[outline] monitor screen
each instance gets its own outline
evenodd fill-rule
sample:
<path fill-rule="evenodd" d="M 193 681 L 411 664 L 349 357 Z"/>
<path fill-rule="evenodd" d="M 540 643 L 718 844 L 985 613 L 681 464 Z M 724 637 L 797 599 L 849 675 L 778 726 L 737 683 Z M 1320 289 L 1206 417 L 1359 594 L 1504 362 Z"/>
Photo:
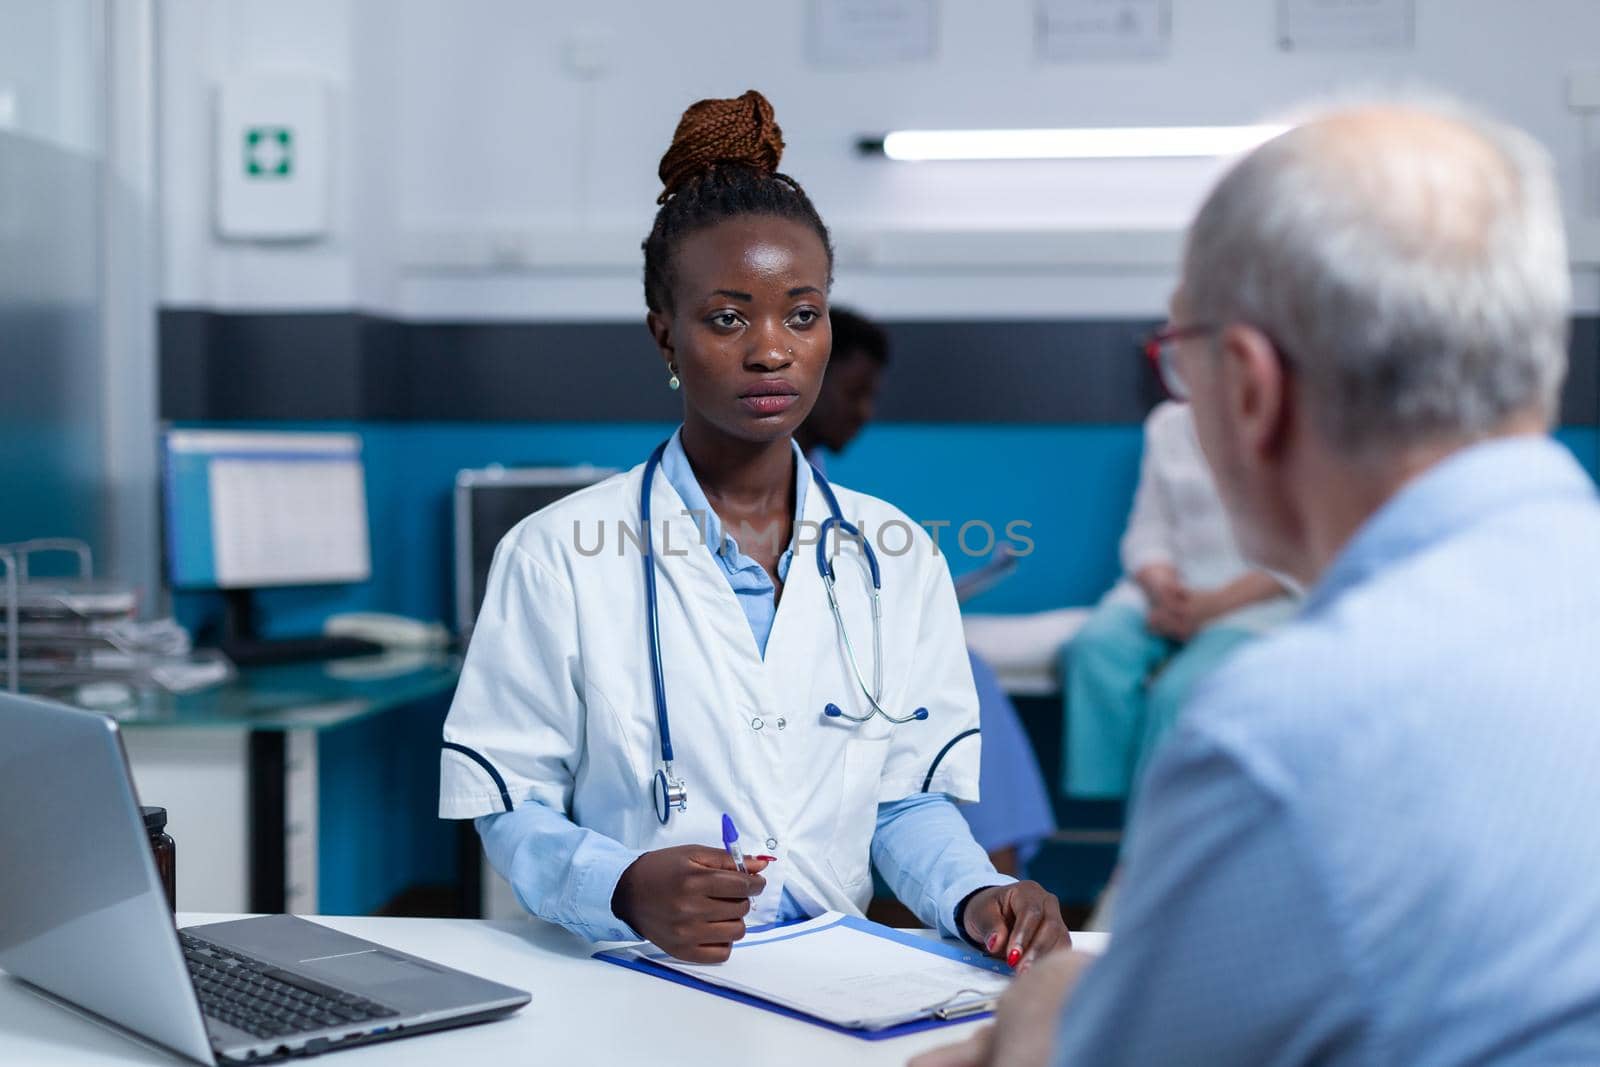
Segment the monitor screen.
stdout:
<path fill-rule="evenodd" d="M 457 626 L 463 636 L 469 635 L 486 589 L 489 569 L 498 543 L 521 520 L 578 489 L 609 477 L 614 471 L 590 466 L 568 467 L 506 468 L 496 467 L 458 472 L 455 505 Z"/>
<path fill-rule="evenodd" d="M 371 572 L 368 521 L 360 437 L 356 434 L 179 430 L 165 434 L 164 474 L 167 570 L 174 589 L 245 589 L 271 586 L 346 583 L 368 580 Z"/>

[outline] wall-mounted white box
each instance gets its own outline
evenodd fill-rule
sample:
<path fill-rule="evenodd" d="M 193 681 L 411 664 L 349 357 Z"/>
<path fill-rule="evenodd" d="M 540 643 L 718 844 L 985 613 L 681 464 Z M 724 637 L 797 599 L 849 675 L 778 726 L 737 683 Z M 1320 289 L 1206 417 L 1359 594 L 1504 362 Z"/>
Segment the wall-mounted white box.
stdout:
<path fill-rule="evenodd" d="M 228 81 L 217 92 L 214 168 L 217 232 L 222 238 L 245 240 L 310 240 L 325 236 L 328 230 L 330 183 L 329 93 L 326 85 L 313 79 L 257 78 Z"/>
<path fill-rule="evenodd" d="M 1600 69 L 1575 72 L 1569 75 L 1567 90 L 1567 100 L 1569 108 L 1576 111 L 1600 111 Z"/>

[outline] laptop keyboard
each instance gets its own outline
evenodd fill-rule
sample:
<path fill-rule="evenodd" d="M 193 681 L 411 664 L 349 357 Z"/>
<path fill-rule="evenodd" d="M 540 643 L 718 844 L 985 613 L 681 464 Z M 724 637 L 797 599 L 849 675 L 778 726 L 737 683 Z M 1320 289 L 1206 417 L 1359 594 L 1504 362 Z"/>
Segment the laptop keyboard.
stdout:
<path fill-rule="evenodd" d="M 364 1029 L 370 1021 L 397 1016 L 398 1012 L 360 996 L 333 988 L 180 932 L 180 941 L 203 1013 L 264 1040 L 347 1025 Z"/>

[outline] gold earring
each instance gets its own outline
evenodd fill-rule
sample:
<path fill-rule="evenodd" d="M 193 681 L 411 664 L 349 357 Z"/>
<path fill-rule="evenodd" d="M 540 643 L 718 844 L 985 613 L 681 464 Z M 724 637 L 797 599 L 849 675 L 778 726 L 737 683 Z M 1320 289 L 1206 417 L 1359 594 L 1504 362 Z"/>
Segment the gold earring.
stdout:
<path fill-rule="evenodd" d="M 680 380 L 673 365 L 669 363 L 668 367 L 670 374 L 668 385 L 670 390 L 678 390 L 680 387 Z"/>

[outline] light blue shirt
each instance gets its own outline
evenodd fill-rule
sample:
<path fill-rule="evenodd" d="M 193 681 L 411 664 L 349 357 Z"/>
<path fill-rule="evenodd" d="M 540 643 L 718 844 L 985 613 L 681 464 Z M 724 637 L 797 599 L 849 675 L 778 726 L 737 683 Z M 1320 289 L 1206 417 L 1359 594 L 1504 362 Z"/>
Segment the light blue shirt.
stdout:
<path fill-rule="evenodd" d="M 610 904 L 621 875 L 642 853 L 596 832 L 575 825 L 563 814 L 531 800 L 512 811 L 481 817 L 475 822 L 491 864 L 505 877 L 529 912 L 594 940 L 636 940 L 639 935 L 614 915 Z M 996 872 L 952 801 L 944 794 L 922 794 L 878 806 L 871 861 L 902 903 L 945 936 L 964 937 L 954 918 L 961 901 L 980 888 L 1015 881 Z M 681 445 L 681 430 L 674 434 L 662 456 L 661 471 L 704 532 L 704 541 L 733 587 L 763 657 L 777 609 L 776 587 L 761 565 L 743 552 L 725 530 L 696 479 Z M 801 451 L 794 445 L 796 467 L 795 516 L 803 514 L 807 483 Z M 777 922 L 808 917 L 788 890 L 782 892 Z M 792 543 L 778 561 L 779 577 L 785 580 L 793 555 Z"/>
<path fill-rule="evenodd" d="M 1600 511 L 1592 483 L 1567 452 L 1549 439 L 1522 437 L 1481 444 L 1450 457 L 1406 486 L 1360 529 L 1315 588 L 1297 622 L 1239 654 L 1202 685 L 1150 768 L 1130 832 L 1111 946 L 1072 995 L 1059 1030 L 1057 1064 L 1528 1064 L 1600 1062 Z"/>
<path fill-rule="evenodd" d="M 729 582 L 749 622 L 763 659 L 775 618 L 777 605 L 776 586 L 760 563 L 742 552 L 735 538 L 727 532 L 696 478 L 682 445 L 681 429 L 673 434 L 662 458 L 660 472 L 678 493 L 692 519 L 701 530 L 702 542 L 710 551 Z M 796 466 L 794 514 L 797 519 L 802 516 L 809 479 L 805 476 L 805 459 L 798 445 L 790 441 Z M 774 531 L 774 538 L 782 538 L 786 546 L 777 563 L 778 578 L 786 583 L 788 570 L 794 556 L 793 539 L 788 530 Z"/>

